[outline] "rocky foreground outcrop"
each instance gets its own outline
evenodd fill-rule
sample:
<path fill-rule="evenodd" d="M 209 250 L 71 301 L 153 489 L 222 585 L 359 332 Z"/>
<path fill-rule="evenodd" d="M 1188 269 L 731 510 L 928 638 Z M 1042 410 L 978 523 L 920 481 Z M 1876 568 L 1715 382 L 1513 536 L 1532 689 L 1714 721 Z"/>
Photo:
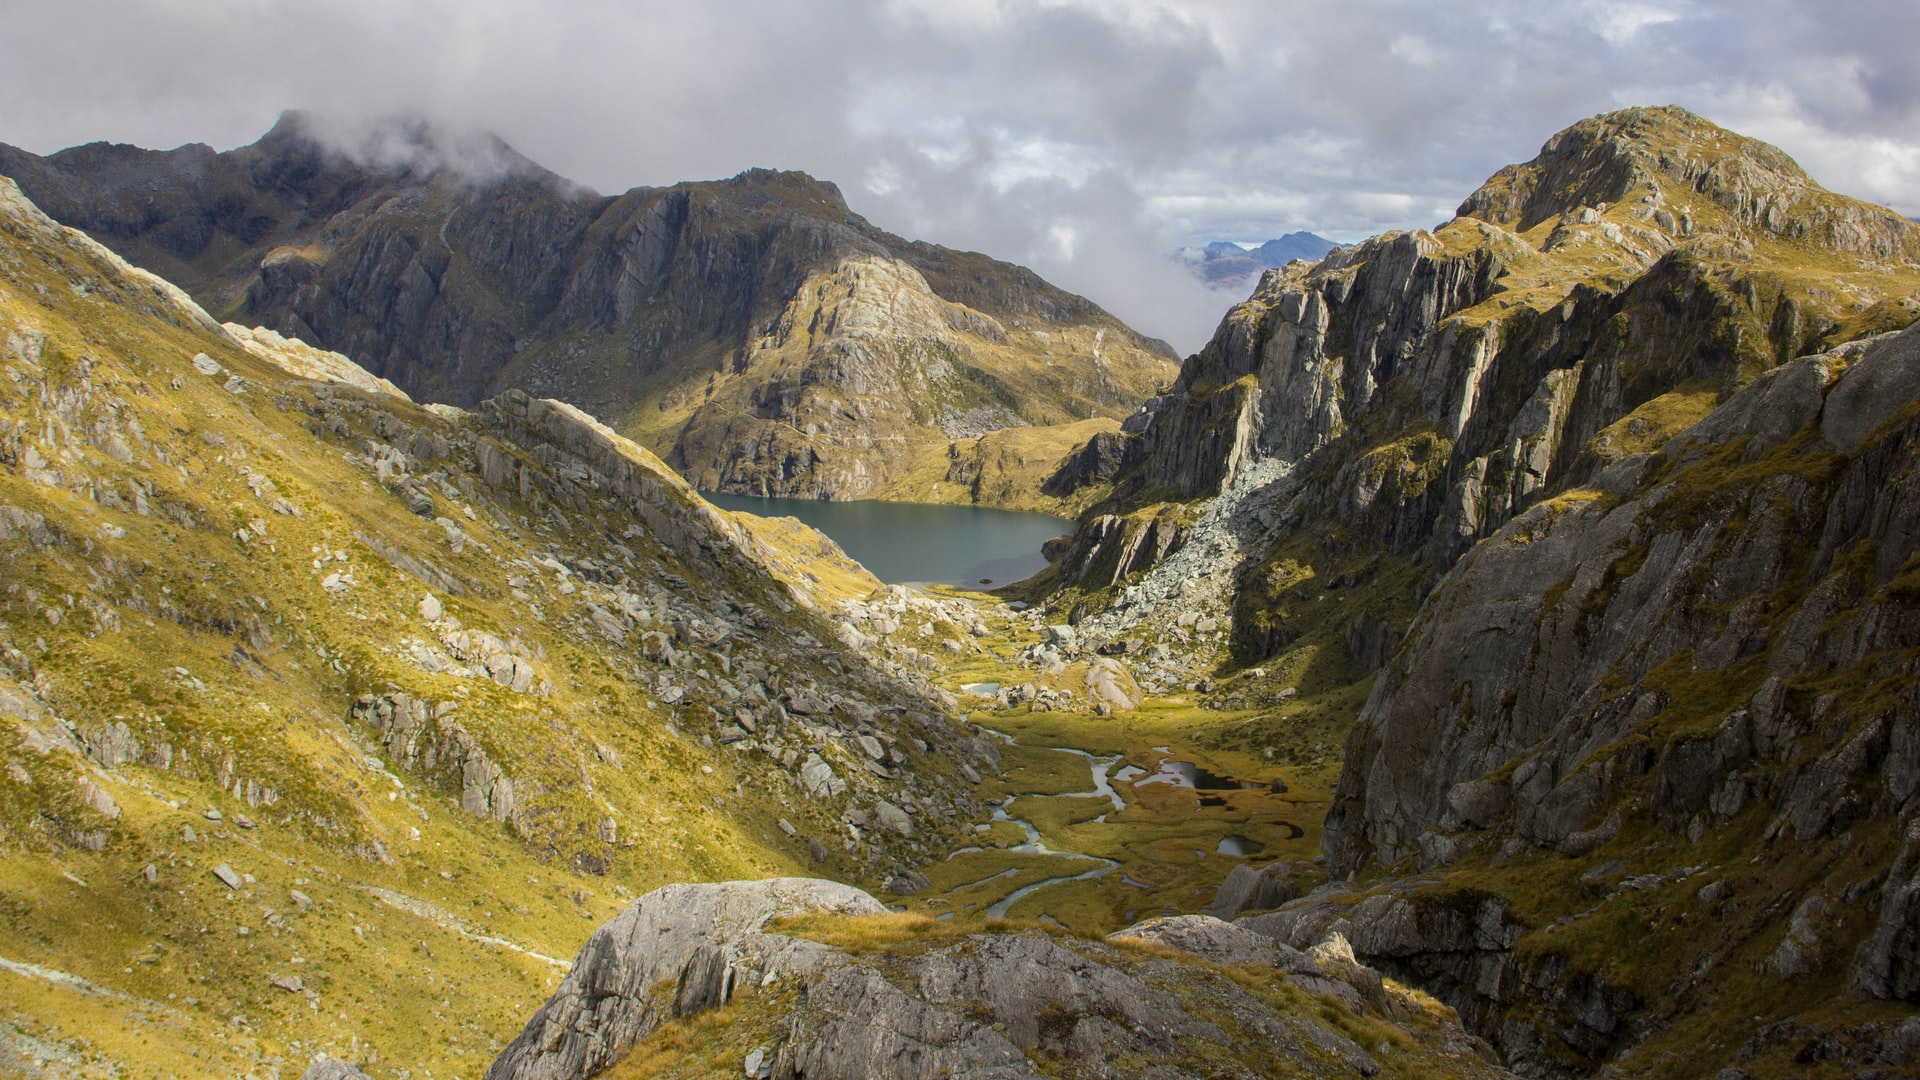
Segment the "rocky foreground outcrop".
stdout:
<path fill-rule="evenodd" d="M 961 933 L 935 923 L 897 918 L 864 892 L 826 880 L 785 879 L 669 886 L 648 894 L 594 934 L 560 987 L 486 1073 L 489 1080 L 584 1080 L 655 1049 L 648 1039 L 666 1025 L 695 1023 L 706 1010 L 728 1007 L 726 1025 L 702 1028 L 692 1050 L 647 1058 L 653 1067 L 734 1060 L 752 1077 L 799 1078 L 1071 1077 L 1225 1075 L 1373 1076 L 1386 1067 L 1428 1075 L 1494 1076 L 1481 1047 L 1444 1013 L 1357 963 L 1338 937 L 1303 952 L 1205 915 L 1142 923 L 1102 941 L 1031 929 Z"/>
<path fill-rule="evenodd" d="M 835 186 L 798 173 L 752 170 L 730 179 L 599 196 L 544 170 L 495 140 L 463 140 L 418 124 L 386 130 L 378 153 L 323 139 L 310 119 L 290 112 L 258 143 L 220 154 L 198 144 L 164 152 L 95 143 L 43 157 L 0 145 L 0 168 L 61 223 L 86 230 L 123 256 L 180 284 L 220 316 L 346 354 L 421 400 L 471 407 L 510 388 L 571 402 L 639 438 L 704 488 L 810 497 L 871 497 L 923 461 L 945 457 L 950 442 L 1002 428 L 1123 417 L 1174 373 L 1171 349 L 1021 267 L 892 236 L 852 212 Z"/>

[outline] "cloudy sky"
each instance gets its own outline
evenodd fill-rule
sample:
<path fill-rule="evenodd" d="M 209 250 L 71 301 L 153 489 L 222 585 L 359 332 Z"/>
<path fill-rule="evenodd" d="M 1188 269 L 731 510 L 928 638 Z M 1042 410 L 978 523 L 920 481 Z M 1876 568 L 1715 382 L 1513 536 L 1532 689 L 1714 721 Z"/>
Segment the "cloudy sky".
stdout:
<path fill-rule="evenodd" d="M 5 0 L 0 45 L 0 140 L 43 153 L 98 138 L 164 148 L 198 140 L 222 149 L 254 141 L 287 106 L 313 110 L 346 127 L 401 113 L 496 133 L 540 163 L 601 191 L 729 175 L 751 166 L 798 168 L 838 182 L 857 211 L 893 231 L 1026 263 L 1186 351 L 1199 347 L 1231 298 L 1207 294 L 1162 256 L 1176 246 L 1220 238 L 1254 242 L 1301 228 L 1347 242 L 1387 229 L 1433 226 L 1496 167 L 1530 157 L 1550 134 L 1582 117 L 1625 105 L 1677 103 L 1787 149 L 1827 186 L 1920 216 L 1920 5 L 1908 0 L 1564 0 L 1477 4 L 1408 0 L 716 0 L 703 4 L 637 0 Z"/>

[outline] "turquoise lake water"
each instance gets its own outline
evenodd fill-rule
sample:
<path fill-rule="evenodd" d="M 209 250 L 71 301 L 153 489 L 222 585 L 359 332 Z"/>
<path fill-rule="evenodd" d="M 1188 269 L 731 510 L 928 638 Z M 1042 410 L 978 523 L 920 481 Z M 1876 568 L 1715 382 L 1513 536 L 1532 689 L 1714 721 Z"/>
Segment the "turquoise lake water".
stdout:
<path fill-rule="evenodd" d="M 846 502 L 702 493 L 716 507 L 771 517 L 792 516 L 830 536 L 849 554 L 884 582 L 902 584 L 951 584 L 981 587 L 1005 585 L 1027 577 L 1047 566 L 1040 549 L 1047 539 L 1074 531 L 1073 521 L 1048 515 L 995 509 L 866 500 Z"/>

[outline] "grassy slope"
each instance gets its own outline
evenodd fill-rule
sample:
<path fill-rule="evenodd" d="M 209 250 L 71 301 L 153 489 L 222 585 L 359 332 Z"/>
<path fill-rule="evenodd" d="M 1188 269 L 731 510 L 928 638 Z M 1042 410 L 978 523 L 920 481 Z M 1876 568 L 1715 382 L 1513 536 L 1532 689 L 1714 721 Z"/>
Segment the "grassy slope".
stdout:
<path fill-rule="evenodd" d="M 430 486 L 434 507 L 477 545 L 456 553 L 443 526 L 412 516 L 355 455 L 392 422 L 457 436 L 459 425 L 404 402 L 300 383 L 199 327 L 84 243 L 50 237 L 13 216 L 0 223 L 0 326 L 8 334 L 0 407 L 9 427 L 0 503 L 44 520 L 50 534 L 0 541 L 0 691 L 29 706 L 23 726 L 0 737 L 0 958 L 77 975 L 98 990 L 1 969 L 6 1027 L 74 1054 L 61 1075 L 184 1075 L 298 1069 L 317 1051 L 368 1061 L 375 1076 L 475 1074 L 548 991 L 563 959 L 628 898 L 665 882 L 797 872 L 866 873 L 850 860 L 819 868 L 773 824 L 782 815 L 816 836 L 838 830 L 834 806 L 791 793 L 778 770 L 699 740 L 715 682 L 683 670 L 690 694 L 677 710 L 655 703 L 650 684 L 661 671 L 593 632 L 585 605 L 613 603 L 608 589 L 536 564 L 539 553 L 626 562 L 634 582 L 702 581 L 696 606 L 736 599 L 761 611 L 764 642 L 827 634 L 808 614 L 772 607 L 784 593 L 738 558 L 692 568 L 611 503 L 569 508 L 482 486 L 456 497 Z M 454 705 L 453 717 L 520 786 L 524 814 L 517 828 L 462 811 L 456 778 L 403 772 L 347 710 L 356 694 L 393 688 Z M 415 605 L 430 591 L 465 625 L 519 640 L 551 693 L 518 695 L 488 680 L 429 674 L 404 659 L 411 646 L 436 643 Z M 84 735 L 124 721 L 149 753 L 166 741 L 173 761 L 103 769 L 64 752 L 36 753 L 24 731 L 59 737 L 53 714 Z M 464 585 L 459 596 L 395 569 L 361 537 L 445 571 Z M 829 678 L 825 650 L 794 651 L 783 679 Z M 825 585 L 794 578 L 821 598 L 871 583 L 844 563 Z M 257 806 L 227 791 L 227 774 L 275 788 L 278 801 Z M 110 795 L 117 820 L 83 803 L 78 776 Z M 220 863 L 251 879 L 231 891 L 209 874 Z M 203 351 L 226 370 L 210 379 L 187 361 Z M 472 461 L 441 463 L 450 481 L 474 478 Z M 273 987 L 273 978 L 297 975 L 314 997 Z M 249 489 L 245 469 L 272 478 L 266 496 Z M 32 477 L 29 446 L 59 475 Z M 353 583 L 335 594 L 321 582 L 343 571 Z M 243 394 L 222 389 L 229 372 L 245 380 Z M 316 435 L 330 414 L 348 428 Z M 272 512 L 274 492 L 299 515 Z M 735 659 L 766 653 L 743 640 Z"/>

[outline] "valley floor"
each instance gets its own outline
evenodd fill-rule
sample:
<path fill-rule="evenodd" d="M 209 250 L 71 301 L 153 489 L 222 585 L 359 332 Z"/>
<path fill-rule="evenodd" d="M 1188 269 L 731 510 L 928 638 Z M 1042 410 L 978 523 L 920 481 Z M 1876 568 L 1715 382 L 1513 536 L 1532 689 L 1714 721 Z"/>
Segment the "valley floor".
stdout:
<path fill-rule="evenodd" d="M 1099 715 L 1085 703 L 1089 657 L 1079 658 L 1050 675 L 1022 655 L 1044 641 L 1043 628 L 976 593 L 982 604 L 990 634 L 975 640 L 978 652 L 943 669 L 936 681 L 959 697 L 970 720 L 1002 741 L 1003 771 L 982 784 L 981 795 L 1001 804 L 993 819 L 975 824 L 978 845 L 962 846 L 922 870 L 931 886 L 904 899 L 906 909 L 943 919 L 989 917 L 1057 923 L 1081 933 L 1102 935 L 1154 916 L 1207 910 L 1219 885 L 1235 865 L 1318 860 L 1321 829 L 1336 764 L 1280 768 L 1265 754 L 1225 746 L 1220 734 L 1245 725 L 1285 723 L 1276 709 L 1222 712 L 1196 704 L 1197 696 L 1140 694 L 1138 707 Z M 1007 706 L 996 701 L 1000 687 L 1066 690 L 1073 697 Z"/>

